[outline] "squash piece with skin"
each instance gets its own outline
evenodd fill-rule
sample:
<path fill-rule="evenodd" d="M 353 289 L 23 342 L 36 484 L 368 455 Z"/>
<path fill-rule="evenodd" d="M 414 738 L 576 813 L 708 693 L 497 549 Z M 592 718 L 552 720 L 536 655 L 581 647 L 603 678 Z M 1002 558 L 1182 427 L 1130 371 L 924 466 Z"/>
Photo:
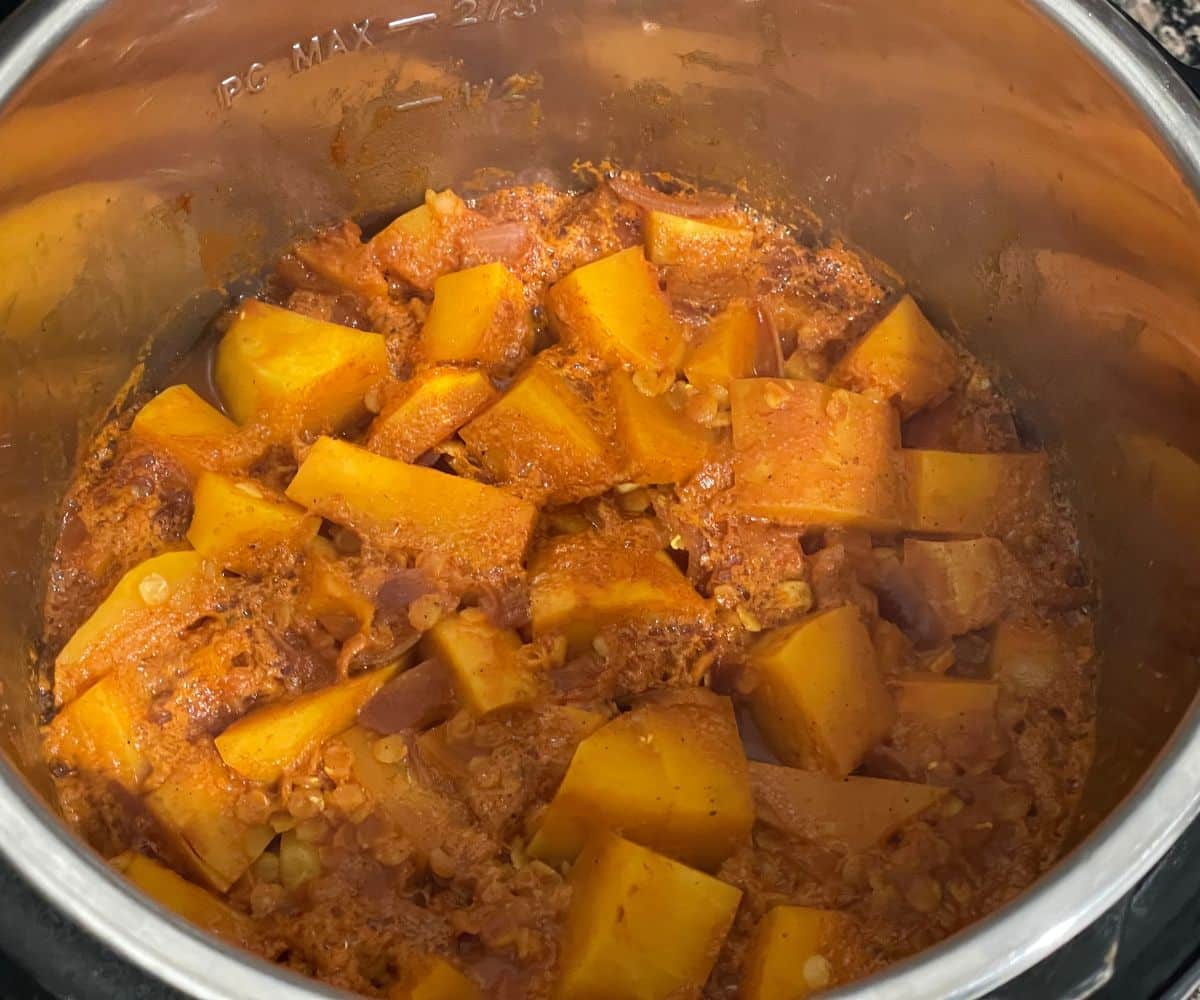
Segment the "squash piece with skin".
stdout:
<path fill-rule="evenodd" d="M 845 605 L 764 634 L 749 651 L 749 662 L 758 684 L 748 696 L 752 714 L 773 752 L 785 763 L 842 778 L 856 768 L 868 750 L 889 734 L 896 712 L 878 672 L 873 644 L 855 606 Z"/>
<path fill-rule="evenodd" d="M 683 370 L 690 384 L 703 388 L 718 386 L 726 388 L 734 381 L 753 376 L 757 349 L 759 320 L 756 311 L 744 302 L 735 302 L 714 318 L 699 339 L 689 348 L 683 363 Z"/>
<path fill-rule="evenodd" d="M 712 221 L 688 218 L 658 211 L 649 211 L 644 224 L 646 256 L 658 266 L 685 268 L 695 276 L 720 275 L 744 269 L 755 236 L 751 230 Z"/>
<path fill-rule="evenodd" d="M 903 521 L 899 422 L 893 409 L 866 397 L 815 382 L 778 379 L 741 379 L 730 384 L 734 458 L 735 503 L 742 514 L 790 525 L 848 525 L 879 533 L 896 532 Z"/>
<path fill-rule="evenodd" d="M 958 364 L 955 352 L 927 320 L 911 296 L 905 294 L 867 334 L 850 348 L 830 374 L 830 384 L 853 390 L 885 402 L 894 402 L 905 419 L 945 397 L 958 376 Z"/>
<path fill-rule="evenodd" d="M 318 747 L 352 724 L 360 707 L 397 672 L 398 665 L 389 665 L 303 695 L 291 701 L 273 704 L 253 711 L 226 728 L 215 740 L 216 747 L 226 765 L 246 778 L 263 782 L 276 781 L 310 751 Z"/>
<path fill-rule="evenodd" d="M 833 778 L 816 772 L 751 761 L 749 771 L 758 821 L 790 835 L 802 837 L 824 845 L 839 844 L 854 850 L 862 850 L 879 845 L 903 825 L 946 799 L 950 793 L 946 788 L 919 783 L 864 777 Z"/>
<path fill-rule="evenodd" d="M 1007 586 L 1017 569 L 1002 542 L 992 537 L 971 540 L 933 541 L 905 539 L 903 549 L 904 568 L 913 575 L 950 635 L 958 635 L 994 624 L 1007 609 L 1009 599 Z"/>
<path fill-rule="evenodd" d="M 217 470 L 223 463 L 227 449 L 232 445 L 238 432 L 237 425 L 204 400 L 187 385 L 176 385 L 163 390 L 140 409 L 130 427 L 130 437 L 171 456 L 194 478 L 206 470 Z"/>
<path fill-rule="evenodd" d="M 411 553 L 437 552 L 472 571 L 488 574 L 520 566 L 538 513 L 533 505 L 498 488 L 442 472 L 388 459 L 343 441 L 323 437 L 314 444 L 286 491 L 288 497 L 313 512 L 361 532 L 383 545 L 394 546 Z"/>
<path fill-rule="evenodd" d="M 135 885 L 156 902 L 204 930 L 241 947 L 248 947 L 259 938 L 252 919 L 223 902 L 210 892 L 185 879 L 171 869 L 139 853 L 127 852 L 114 858 L 110 863 Z"/>
<path fill-rule="evenodd" d="M 626 478 L 631 482 L 646 484 L 667 484 L 683 482 L 709 460 L 715 449 L 718 436 L 677 411 L 664 395 L 652 397 L 644 395 L 625 372 L 615 372 L 612 379 L 612 396 L 618 432 L 628 464 Z"/>
<path fill-rule="evenodd" d="M 232 478 L 212 473 L 203 473 L 193 491 L 194 511 L 187 537 L 197 551 L 220 566 L 244 574 L 265 568 L 272 555 L 282 550 L 298 551 L 315 536 L 320 526 L 320 518 L 307 514 L 304 509 L 282 498 L 271 496 L 267 490 L 253 480 Z"/>
<path fill-rule="evenodd" d="M 220 892 L 226 892 L 266 848 L 277 834 L 268 824 L 248 824 L 237 818 L 237 802 L 249 786 L 223 766 L 219 758 L 210 751 L 178 766 L 166 780 L 146 797 L 146 804 L 169 837 L 176 851 L 201 878 Z"/>
<path fill-rule="evenodd" d="M 71 702 L 91 683 L 110 669 L 124 650 L 142 649 L 155 635 L 166 634 L 189 623 L 197 614 L 192 600 L 202 584 L 204 560 L 199 553 L 191 550 L 167 553 L 147 559 L 126 573 L 100 605 L 69 639 L 55 660 L 55 704 L 60 705 Z"/>
<path fill-rule="evenodd" d="M 641 247 L 632 247 L 578 268 L 551 287 L 546 299 L 551 320 L 564 342 L 610 362 L 657 374 L 674 374 L 682 360 L 685 346 L 682 334 L 659 287 L 653 266 L 646 260 Z"/>
<path fill-rule="evenodd" d="M 521 657 L 521 638 L 514 630 L 494 626 L 482 610 L 469 608 L 438 621 L 422 640 L 422 647 L 426 655 L 436 657 L 448 666 L 453 674 L 459 702 L 474 715 L 481 716 L 498 709 L 535 700 L 540 690 L 540 684 L 528 661 Z"/>
<path fill-rule="evenodd" d="M 849 916 L 841 912 L 797 906 L 780 905 L 772 908 L 759 923 L 746 956 L 739 995 L 740 1000 L 805 1000 L 815 993 L 853 978 L 855 970 L 854 956 L 861 952 L 862 944 L 856 937 L 856 926 Z"/>
<path fill-rule="evenodd" d="M 442 956 L 429 955 L 407 962 L 397 982 L 390 989 L 387 1000 L 483 1000 L 482 990 Z"/>
<path fill-rule="evenodd" d="M 384 456 L 410 462 L 446 440 L 498 398 L 498 394 L 485 374 L 481 371 L 441 367 L 429 369 L 416 375 L 402 386 L 399 393 L 386 404 L 372 423 L 365 444 L 368 449 Z"/>
<path fill-rule="evenodd" d="M 698 995 L 710 973 L 739 904 L 741 890 L 612 834 L 599 834 L 589 840 L 571 872 L 572 897 L 562 941 L 558 983 L 554 996 L 560 1000 L 665 1000 Z"/>
<path fill-rule="evenodd" d="M 556 865 L 575 858 L 590 832 L 606 829 L 618 831 L 625 837 L 700 869 L 713 870 L 748 839 L 754 818 L 746 763 L 730 701 L 700 690 L 693 700 L 645 704 L 608 722 L 580 743 L 557 793 L 538 821 L 528 854 Z"/>
<path fill-rule="evenodd" d="M 135 790 L 148 771 L 149 766 L 139 747 L 136 726 L 138 716 L 117 676 L 110 673 L 102 678 L 59 712 L 47 730 L 45 746 L 48 759 L 88 773 L 112 777 L 128 789 Z"/>
<path fill-rule="evenodd" d="M 1045 511 L 1051 506 L 1047 455 L 1043 453 L 997 453 L 975 454 L 927 450 L 906 449 L 902 452 L 909 498 L 906 528 L 918 532 L 956 536 L 1001 535 Z"/>
<path fill-rule="evenodd" d="M 388 375 L 388 358 L 383 336 L 320 320 L 255 300 L 245 302 L 217 348 L 214 377 L 229 411 L 239 423 L 258 423 L 274 437 L 286 439 L 295 434 L 337 431 L 366 415 L 366 393 Z"/>
<path fill-rule="evenodd" d="M 589 408 L 567 380 L 545 357 L 539 357 L 521 374 L 501 398 L 462 429 L 460 435 L 484 467 L 499 482 L 518 486 L 523 493 L 557 502 L 570 502 L 600 493 L 617 481 L 621 469 L 612 445 Z"/>
<path fill-rule="evenodd" d="M 599 630 L 616 622 L 635 621 L 663 623 L 678 622 L 693 623 L 707 616 L 708 607 L 667 554 L 657 546 L 654 539 L 632 532 L 625 536 L 586 531 L 549 539 L 530 559 L 532 629 L 535 638 L 555 633 L 565 634 L 572 653 L 587 648 Z"/>
<path fill-rule="evenodd" d="M 501 263 L 494 262 L 443 275 L 434 284 L 434 298 L 421 333 L 420 354 L 428 363 L 461 362 L 479 363 L 486 367 L 511 368 L 527 353 L 532 343 L 533 329 L 521 282 Z"/>

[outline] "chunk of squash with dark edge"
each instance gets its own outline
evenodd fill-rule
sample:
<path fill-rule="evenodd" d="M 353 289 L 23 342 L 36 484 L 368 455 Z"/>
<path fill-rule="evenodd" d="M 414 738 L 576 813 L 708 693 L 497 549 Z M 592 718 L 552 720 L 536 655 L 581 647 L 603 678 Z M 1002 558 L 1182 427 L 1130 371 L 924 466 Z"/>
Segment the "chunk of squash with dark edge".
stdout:
<path fill-rule="evenodd" d="M 669 624 L 692 624 L 708 615 L 707 605 L 667 554 L 646 539 L 588 532 L 548 539 L 530 558 L 530 579 L 532 626 L 534 637 L 559 633 L 566 636 L 570 650 L 576 652 L 588 647 L 599 630 L 614 623 L 629 621 Z"/>
<path fill-rule="evenodd" d="M 855 606 L 847 605 L 817 614 L 800 622 L 765 633 L 750 650 L 748 658 L 757 684 L 748 697 L 753 716 L 773 752 L 786 763 L 843 778 L 858 766 L 866 752 L 889 733 L 896 715 L 892 700 L 878 672 L 873 644 Z"/>
<path fill-rule="evenodd" d="M 253 919 L 223 902 L 210 892 L 187 880 L 171 869 L 139 853 L 127 852 L 112 859 L 111 864 L 143 892 L 156 902 L 202 929 L 238 946 L 248 947 L 259 938 Z"/>
<path fill-rule="evenodd" d="M 993 537 L 965 540 L 937 541 L 905 539 L 903 549 L 904 567 L 916 580 L 949 634 L 956 635 L 993 625 L 1007 609 L 1013 574 L 1018 570 L 1001 541 Z"/>
<path fill-rule="evenodd" d="M 736 380 L 750 377 L 754 375 L 758 338 L 758 315 L 746 302 L 735 302 L 710 321 L 704 332 L 688 350 L 683 363 L 684 373 L 689 383 L 701 388 L 720 386 L 726 388 Z"/>
<path fill-rule="evenodd" d="M 158 787 L 145 798 L 147 806 L 169 836 L 176 850 L 198 876 L 220 892 L 227 891 L 275 838 L 275 831 L 268 824 L 247 824 L 237 818 L 236 803 L 249 786 L 225 767 L 216 754 L 208 750 L 203 755 L 182 764 Z"/>
<path fill-rule="evenodd" d="M 910 295 L 905 294 L 866 335 L 854 344 L 833 369 L 829 378 L 830 384 L 846 388 L 895 405 L 904 419 L 945 397 L 958 376 L 958 362 L 954 350 L 934 329 Z"/>
<path fill-rule="evenodd" d="M 214 375 L 226 407 L 238 423 L 259 423 L 277 437 L 286 439 L 294 434 L 337 431 L 366 416 L 366 393 L 387 376 L 389 368 L 384 336 L 320 320 L 255 300 L 245 302 L 217 348 Z"/>
<path fill-rule="evenodd" d="M 853 919 L 843 912 L 798 906 L 776 905 L 764 916 L 756 929 L 744 962 L 739 1000 L 803 1000 L 820 991 L 854 978 L 855 966 L 854 957 L 861 952 L 863 942 L 857 936 Z"/>
<path fill-rule="evenodd" d="M 175 459 L 193 479 L 204 471 L 220 468 L 226 453 L 238 432 L 238 426 L 187 386 L 173 385 L 159 393 L 139 410 L 130 427 L 131 438 Z"/>
<path fill-rule="evenodd" d="M 114 665 L 114 653 L 129 643 L 144 647 L 147 633 L 166 634 L 189 623 L 195 615 L 192 599 L 203 579 L 203 556 L 191 550 L 161 554 L 146 560 L 129 570 L 87 620 L 75 632 L 55 659 L 55 705 L 61 705 L 70 702 Z"/>
<path fill-rule="evenodd" d="M 575 393 L 567 379 L 543 358 L 535 359 L 499 400 L 460 430 L 460 435 L 487 471 L 499 482 L 521 486 L 524 493 L 556 502 L 570 502 L 601 493 L 617 481 L 621 464 L 612 444 L 583 400 Z"/>
<path fill-rule="evenodd" d="M 512 367 L 527 353 L 531 345 L 533 329 L 521 282 L 501 263 L 492 262 L 437 277 L 434 287 L 434 299 L 421 332 L 420 355 L 427 363 L 472 362 L 487 366 Z"/>
<path fill-rule="evenodd" d="M 734 456 L 734 494 L 736 506 L 744 514 L 789 525 L 848 525 L 879 533 L 897 532 L 903 521 L 899 421 L 891 407 L 852 392 L 809 381 L 774 379 L 746 379 L 733 382 L 730 387 Z"/>
<path fill-rule="evenodd" d="M 484 1000 L 480 987 L 441 956 L 427 955 L 405 962 L 397 981 L 389 990 L 388 1000 Z"/>
<path fill-rule="evenodd" d="M 612 720 L 579 743 L 566 774 L 550 805 L 540 818 L 528 849 L 530 855 L 556 865 L 575 858 L 589 834 L 606 828 L 692 866 L 712 871 L 748 839 L 754 818 L 747 768 L 731 704 L 724 698 L 710 694 L 701 700 L 643 705 Z"/>
<path fill-rule="evenodd" d="M 553 285 L 546 296 L 552 324 L 565 343 L 612 363 L 659 374 L 676 372 L 682 360 L 685 346 L 682 333 L 658 284 L 657 275 L 639 247 L 632 247 L 580 267 Z"/>
<path fill-rule="evenodd" d="M 833 778 L 817 772 L 751 761 L 749 773 L 758 820 L 785 833 L 826 845 L 842 845 L 852 850 L 862 850 L 879 845 L 905 824 L 947 798 L 949 789 L 920 783 L 864 777 Z"/>
<path fill-rule="evenodd" d="M 461 259 L 461 242 L 463 236 L 479 219 L 451 189 L 439 192 L 426 190 L 422 204 L 400 215 L 370 240 L 370 246 L 384 270 L 399 277 L 423 293 L 433 289 L 436 278 L 457 268 Z"/>
<path fill-rule="evenodd" d="M 194 513 L 186 536 L 198 552 L 221 567 L 245 574 L 265 567 L 265 562 L 282 550 L 298 552 L 315 536 L 320 526 L 320 518 L 309 514 L 301 507 L 280 497 L 270 495 L 268 490 L 253 480 L 228 477 L 213 473 L 203 473 L 193 491 Z"/>
<path fill-rule="evenodd" d="M 690 274 L 698 276 L 715 276 L 742 270 L 746 267 L 754 236 L 752 231 L 732 224 L 683 217 L 659 211 L 649 211 L 644 224 L 646 256 L 658 266 L 686 268 Z"/>
<path fill-rule="evenodd" d="M 617 430 L 627 464 L 625 477 L 628 481 L 643 484 L 668 484 L 684 482 L 712 457 L 716 447 L 717 435 L 676 410 L 665 395 L 647 396 L 638 389 L 629 375 L 623 372 L 615 372 L 611 383 Z"/>
<path fill-rule="evenodd" d="M 1002 535 L 1046 511 L 1050 505 L 1049 467 L 1045 453 L 996 453 L 976 454 L 926 450 L 905 449 L 902 453 L 909 496 L 907 529 L 924 533 L 957 536 Z"/>
<path fill-rule="evenodd" d="M 271 704 L 253 711 L 232 724 L 216 737 L 215 745 L 225 764 L 241 775 L 251 780 L 268 783 L 276 781 L 306 755 L 352 724 L 359 710 L 397 671 L 397 665 L 389 665 L 302 695 L 290 701 Z"/>
<path fill-rule="evenodd" d="M 149 768 L 139 747 L 136 726 L 138 714 L 128 695 L 122 688 L 116 674 L 107 674 L 60 711 L 47 729 L 45 745 L 47 758 L 83 772 L 112 778 L 128 789 L 136 790 Z"/>
<path fill-rule="evenodd" d="M 419 373 L 403 385 L 399 393 L 387 403 L 370 426 L 365 443 L 368 449 L 389 458 L 410 462 L 449 438 L 499 397 L 486 374 L 479 370 L 438 367 Z"/>
<path fill-rule="evenodd" d="M 315 513 L 368 535 L 380 544 L 398 547 L 407 552 L 437 552 L 482 575 L 517 567 L 522 562 L 538 511 L 532 504 L 497 488 L 438 471 L 388 459 L 341 440 L 321 438 L 313 445 L 286 491 L 288 497 Z"/>
<path fill-rule="evenodd" d="M 493 625 L 482 610 L 469 608 L 439 620 L 421 641 L 426 655 L 438 658 L 451 669 L 459 702 L 475 716 L 482 716 L 498 709 L 533 701 L 540 693 L 540 683 L 529 662 L 521 657 L 521 638 L 515 631 Z"/>
<path fill-rule="evenodd" d="M 570 873 L 572 896 L 563 936 L 555 997 L 561 1000 L 658 1000 L 698 996 L 714 965 L 741 899 L 740 889 L 614 835 L 605 833 L 591 837 Z"/>

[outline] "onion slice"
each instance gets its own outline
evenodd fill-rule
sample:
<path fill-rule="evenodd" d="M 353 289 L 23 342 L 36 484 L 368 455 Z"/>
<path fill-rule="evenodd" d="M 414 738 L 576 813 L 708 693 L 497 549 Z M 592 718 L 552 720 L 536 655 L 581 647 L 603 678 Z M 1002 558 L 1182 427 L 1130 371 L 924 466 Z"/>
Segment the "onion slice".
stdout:
<path fill-rule="evenodd" d="M 735 201 L 731 196 L 709 195 L 701 194 L 688 197 L 669 195 L 623 176 L 618 175 L 608 179 L 609 187 L 621 198 L 649 211 L 658 211 L 689 218 L 703 218 L 727 214 L 735 208 Z"/>

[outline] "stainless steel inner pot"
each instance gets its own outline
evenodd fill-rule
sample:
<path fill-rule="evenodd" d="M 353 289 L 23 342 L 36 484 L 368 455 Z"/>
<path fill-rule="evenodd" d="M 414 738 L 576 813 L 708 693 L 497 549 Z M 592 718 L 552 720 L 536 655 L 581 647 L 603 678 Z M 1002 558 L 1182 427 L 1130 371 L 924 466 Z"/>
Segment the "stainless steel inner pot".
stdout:
<path fill-rule="evenodd" d="M 839 996 L 972 997 L 1010 979 L 1082 930 L 1151 866 L 1200 808 L 1200 716 L 1189 709 L 1200 678 L 1200 529 L 1200 335 L 1200 107 L 1145 40 L 1102 0 L 440 0 L 45 0 L 6 23 L 0 59 L 0 658 L 6 762 L 0 769 L 0 849 L 55 905 L 125 956 L 196 997 L 328 996 L 327 991 L 210 941 L 137 895 L 64 829 L 43 797 L 49 788 L 36 752 L 31 640 L 54 513 L 75 455 L 137 363 L 152 384 L 238 286 L 298 234 L 347 213 L 366 220 L 413 204 L 427 185 L 469 191 L 502 177 L 568 179 L 575 158 L 665 170 L 732 190 L 787 217 L 810 212 L 905 275 L 929 312 L 1009 378 L 1026 420 L 1071 467 L 1091 557 L 1102 588 L 1099 753 L 1073 852 L 1036 886 L 985 922 Z"/>

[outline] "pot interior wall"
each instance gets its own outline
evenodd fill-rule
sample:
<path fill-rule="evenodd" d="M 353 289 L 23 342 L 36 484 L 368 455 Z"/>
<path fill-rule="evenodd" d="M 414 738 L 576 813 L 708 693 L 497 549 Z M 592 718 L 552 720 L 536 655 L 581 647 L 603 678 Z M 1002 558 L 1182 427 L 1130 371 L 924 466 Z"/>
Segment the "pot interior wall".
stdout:
<path fill-rule="evenodd" d="M 1044 16 L 1020 1 L 910 0 L 555 2 L 551 0 L 465 0 L 397 3 L 385 18 L 359 2 L 141 3 L 116 0 L 74 33 L 18 93 L 0 120 L 0 573 L 0 665 L 12 758 L 38 783 L 30 652 L 52 518 L 74 458 L 140 358 L 153 384 L 240 285 L 299 233 L 347 213 L 368 221 L 416 202 L 427 185 L 469 192 L 505 178 L 570 180 L 573 160 L 607 158 L 745 192 L 746 199 L 806 225 L 814 216 L 904 275 L 929 311 L 1010 379 L 1026 425 L 1067 463 L 1104 603 L 1097 625 L 1100 650 L 1101 743 L 1081 830 L 1087 829 L 1125 794 L 1176 725 L 1197 689 L 1199 531 L 1191 515 L 1200 493 L 1200 301 L 1200 205 L 1131 102 Z"/>

